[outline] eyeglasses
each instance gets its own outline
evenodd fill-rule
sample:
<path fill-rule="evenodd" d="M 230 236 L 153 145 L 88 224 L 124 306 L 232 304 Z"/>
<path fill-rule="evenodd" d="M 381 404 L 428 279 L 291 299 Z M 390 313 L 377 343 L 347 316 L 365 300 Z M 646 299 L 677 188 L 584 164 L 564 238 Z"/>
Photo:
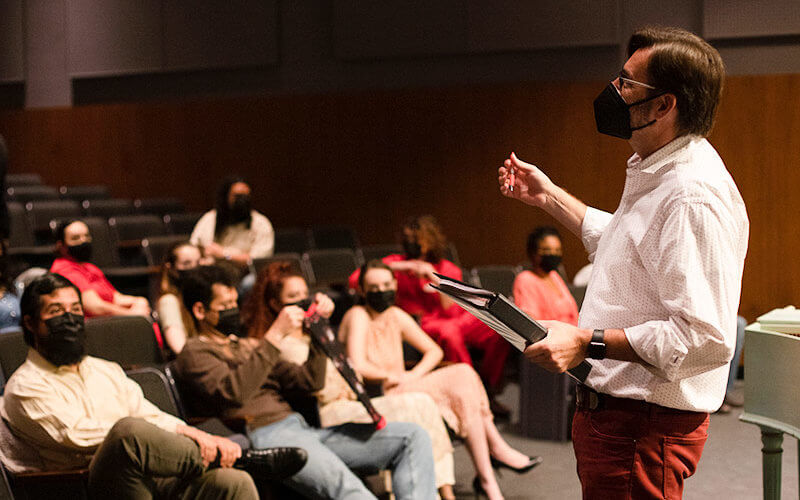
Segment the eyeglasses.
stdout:
<path fill-rule="evenodd" d="M 620 82 L 619 89 L 622 90 L 622 84 L 636 85 L 652 90 L 656 90 L 656 87 L 648 84 L 627 78 L 622 76 L 623 75 L 618 75 L 617 78 Z"/>

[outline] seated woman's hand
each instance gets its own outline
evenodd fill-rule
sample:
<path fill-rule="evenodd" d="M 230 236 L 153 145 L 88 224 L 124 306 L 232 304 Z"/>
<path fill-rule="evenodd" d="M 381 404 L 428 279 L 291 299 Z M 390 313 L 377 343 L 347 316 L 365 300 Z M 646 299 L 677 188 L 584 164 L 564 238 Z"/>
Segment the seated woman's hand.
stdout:
<path fill-rule="evenodd" d="M 334 311 L 335 306 L 333 300 L 325 294 L 317 292 L 314 299 L 316 306 L 316 312 L 321 316 L 325 318 L 330 318 Z"/>
<path fill-rule="evenodd" d="M 302 308 L 294 305 L 290 305 L 282 308 L 279 313 L 273 324 L 268 331 L 268 334 L 272 333 L 277 334 L 280 339 L 301 327 L 305 313 Z"/>

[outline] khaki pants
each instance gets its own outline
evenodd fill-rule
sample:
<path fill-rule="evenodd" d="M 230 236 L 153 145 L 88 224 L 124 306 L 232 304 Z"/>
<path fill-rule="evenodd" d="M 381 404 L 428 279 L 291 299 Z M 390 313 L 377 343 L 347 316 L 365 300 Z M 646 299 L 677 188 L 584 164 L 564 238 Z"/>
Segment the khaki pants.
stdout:
<path fill-rule="evenodd" d="M 204 467 L 198 445 L 188 437 L 165 431 L 143 420 L 134 418 L 124 418 L 117 422 L 95 454 L 89 466 L 89 489 L 92 499 L 134 500 L 155 498 L 184 499 L 196 498 L 228 500 L 257 499 L 258 493 L 251 477 L 244 471 L 220 468 L 208 470 Z"/>

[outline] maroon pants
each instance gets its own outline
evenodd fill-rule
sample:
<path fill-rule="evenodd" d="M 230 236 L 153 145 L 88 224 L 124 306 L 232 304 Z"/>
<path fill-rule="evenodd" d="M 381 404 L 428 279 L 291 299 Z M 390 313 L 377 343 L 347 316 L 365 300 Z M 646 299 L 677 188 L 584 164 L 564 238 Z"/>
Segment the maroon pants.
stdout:
<path fill-rule="evenodd" d="M 421 321 L 421 328 L 443 348 L 445 360 L 473 365 L 471 357 L 468 351 L 468 346 L 484 351 L 479 373 L 484 382 L 491 388 L 496 388 L 501 380 L 503 369 L 509 350 L 510 344 L 504 339 L 475 317 L 460 309 L 460 313 L 450 317 L 440 317 L 433 315 L 423 317 Z"/>
<path fill-rule="evenodd" d="M 709 414 L 674 410 L 654 405 L 643 405 L 642 409 L 578 409 L 574 417 L 572 430 L 573 444 L 577 461 L 577 468 L 584 499 L 681 499 L 684 480 L 694 474 L 707 438 Z"/>

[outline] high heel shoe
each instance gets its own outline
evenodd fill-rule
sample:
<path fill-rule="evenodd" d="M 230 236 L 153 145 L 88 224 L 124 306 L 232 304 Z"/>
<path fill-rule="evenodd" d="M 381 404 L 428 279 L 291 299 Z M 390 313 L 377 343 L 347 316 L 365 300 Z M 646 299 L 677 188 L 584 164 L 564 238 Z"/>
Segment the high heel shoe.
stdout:
<path fill-rule="evenodd" d="M 480 481 L 480 477 L 476 475 L 474 479 L 472 484 L 474 493 L 475 493 L 475 498 L 489 498 L 485 491 Z"/>
<path fill-rule="evenodd" d="M 543 460 L 541 456 L 534 456 L 528 457 L 530 462 L 520 467 L 514 467 L 506 463 L 499 460 L 492 456 L 490 456 L 491 464 L 493 468 L 498 470 L 503 469 L 508 469 L 518 474 L 522 474 L 526 473 L 531 470 L 538 465 L 541 464 Z"/>

